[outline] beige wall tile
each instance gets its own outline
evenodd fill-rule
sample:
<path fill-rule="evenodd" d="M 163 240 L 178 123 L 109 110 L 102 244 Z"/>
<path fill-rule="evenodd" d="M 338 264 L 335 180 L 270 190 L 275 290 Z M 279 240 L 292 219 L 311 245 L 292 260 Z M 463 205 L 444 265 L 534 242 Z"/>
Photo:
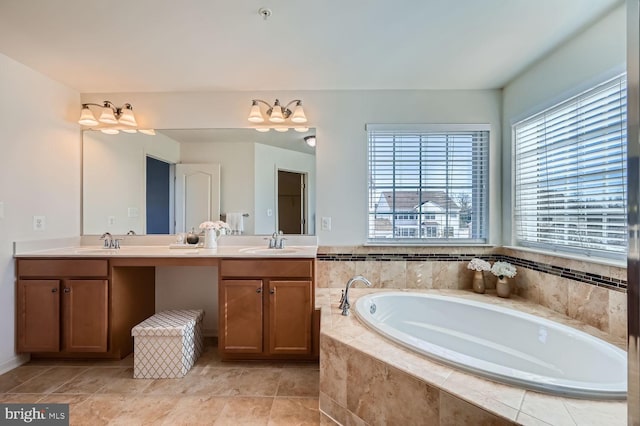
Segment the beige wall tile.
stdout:
<path fill-rule="evenodd" d="M 316 284 L 318 287 L 339 288 L 344 287 L 347 281 L 356 274 L 356 264 L 361 262 L 345 261 L 346 262 L 323 261 L 317 261 Z"/>
<path fill-rule="evenodd" d="M 568 315 L 568 290 L 566 282 L 567 280 L 549 274 L 545 274 L 545 278 L 540 287 L 540 304 L 564 315 Z"/>
<path fill-rule="evenodd" d="M 461 288 L 460 278 L 461 262 L 446 262 L 442 261 L 440 262 L 433 262 L 432 271 L 432 276 L 433 288 L 440 289 L 457 289 Z M 467 284 L 467 288 L 471 288 L 471 277 L 470 277 Z"/>
<path fill-rule="evenodd" d="M 616 291 L 609 291 L 609 304 L 608 308 L 609 316 L 609 328 L 608 332 L 612 335 L 618 337 L 626 338 L 627 334 L 627 295 L 628 294 Z"/>
<path fill-rule="evenodd" d="M 407 279 L 406 281 L 407 273 L 407 262 L 403 260 L 404 261 L 377 262 L 379 265 L 379 279 L 382 288 L 390 288 L 403 289 L 407 287 Z"/>
<path fill-rule="evenodd" d="M 568 288 L 568 315 L 571 317 L 604 331 L 609 331 L 609 290 L 580 282 L 571 280 L 565 280 Z"/>
<path fill-rule="evenodd" d="M 406 288 L 411 289 L 429 289 L 433 288 L 433 268 L 434 262 L 424 261 L 406 261 Z"/>

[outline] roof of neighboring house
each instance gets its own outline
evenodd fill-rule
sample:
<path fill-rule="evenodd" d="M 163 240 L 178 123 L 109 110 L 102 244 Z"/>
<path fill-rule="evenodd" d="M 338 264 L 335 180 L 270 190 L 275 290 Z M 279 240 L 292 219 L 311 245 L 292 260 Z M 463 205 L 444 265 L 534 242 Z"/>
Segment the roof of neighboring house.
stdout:
<path fill-rule="evenodd" d="M 431 202 L 443 208 L 447 207 L 450 210 L 459 210 L 460 206 L 450 197 L 443 191 L 395 191 L 395 211 L 407 211 L 414 210 L 419 205 L 427 202 Z M 394 191 L 385 191 L 380 196 L 385 198 L 388 205 L 393 206 L 394 199 L 393 201 Z"/>

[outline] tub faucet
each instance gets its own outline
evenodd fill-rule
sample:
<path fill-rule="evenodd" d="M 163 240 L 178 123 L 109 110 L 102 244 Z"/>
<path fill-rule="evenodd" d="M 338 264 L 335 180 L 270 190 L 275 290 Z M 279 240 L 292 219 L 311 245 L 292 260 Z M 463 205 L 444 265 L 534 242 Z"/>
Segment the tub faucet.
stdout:
<path fill-rule="evenodd" d="M 339 308 L 342 309 L 342 315 L 349 316 L 350 312 L 349 313 L 350 306 L 349 297 L 349 290 L 352 284 L 357 281 L 361 281 L 368 287 L 372 286 L 371 282 L 361 275 L 357 275 L 348 280 L 345 290 L 343 292 L 340 302 Z"/>

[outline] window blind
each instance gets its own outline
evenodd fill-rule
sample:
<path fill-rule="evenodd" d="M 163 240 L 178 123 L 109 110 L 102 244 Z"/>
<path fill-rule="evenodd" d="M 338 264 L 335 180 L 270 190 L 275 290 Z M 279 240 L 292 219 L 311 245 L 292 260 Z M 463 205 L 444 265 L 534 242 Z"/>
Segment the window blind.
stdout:
<path fill-rule="evenodd" d="M 368 237 L 370 242 L 391 242 L 404 241 L 408 243 L 425 242 L 487 242 L 488 162 L 489 133 L 487 125 L 473 125 L 441 126 L 436 130 L 413 128 L 402 125 L 377 127 L 369 125 L 367 129 L 368 133 L 369 190 L 368 201 Z"/>
<path fill-rule="evenodd" d="M 549 109 L 515 124 L 513 129 L 515 144 L 515 203 L 514 216 L 516 244 L 549 250 L 577 253 L 599 257 L 623 257 L 626 252 L 626 79 L 623 74 Z"/>

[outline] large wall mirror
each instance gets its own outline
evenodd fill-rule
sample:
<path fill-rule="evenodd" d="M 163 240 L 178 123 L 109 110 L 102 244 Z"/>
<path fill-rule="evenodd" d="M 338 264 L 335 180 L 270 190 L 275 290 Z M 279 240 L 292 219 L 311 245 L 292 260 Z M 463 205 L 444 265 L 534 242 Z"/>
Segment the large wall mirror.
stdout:
<path fill-rule="evenodd" d="M 216 220 L 229 214 L 242 217 L 241 227 L 244 235 L 265 235 L 281 229 L 286 234 L 315 234 L 315 148 L 304 142 L 306 136 L 315 136 L 315 128 L 303 133 L 293 131 L 260 133 L 253 129 L 166 129 L 156 131 L 155 137 L 138 133 L 110 135 L 90 130 L 83 132 L 82 232 L 85 236 L 105 233 L 122 234 L 132 231 L 137 234 L 170 234 L 187 231 L 204 220 Z"/>

